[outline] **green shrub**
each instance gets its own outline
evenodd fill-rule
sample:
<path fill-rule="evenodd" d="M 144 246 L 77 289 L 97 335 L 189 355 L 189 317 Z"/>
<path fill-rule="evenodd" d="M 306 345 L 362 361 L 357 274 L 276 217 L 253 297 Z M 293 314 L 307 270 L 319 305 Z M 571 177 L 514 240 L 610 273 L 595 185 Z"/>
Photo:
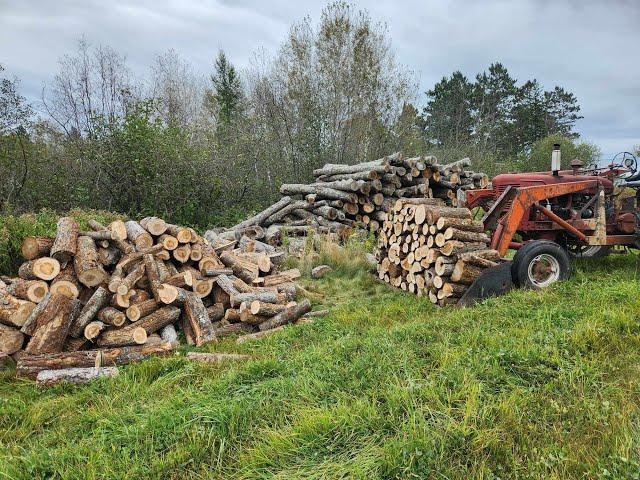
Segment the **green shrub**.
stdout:
<path fill-rule="evenodd" d="M 61 215 L 51 210 L 43 209 L 37 213 L 17 215 L 11 214 L 0 216 L 0 274 L 6 275 L 15 274 L 19 266 L 23 261 L 21 253 L 21 247 L 23 239 L 29 236 L 55 236 L 57 220 Z M 65 214 L 73 217 L 80 222 L 81 231 L 89 228 L 87 222 L 93 219 L 105 224 L 117 219 L 125 218 L 120 215 L 106 211 L 74 209 Z"/>

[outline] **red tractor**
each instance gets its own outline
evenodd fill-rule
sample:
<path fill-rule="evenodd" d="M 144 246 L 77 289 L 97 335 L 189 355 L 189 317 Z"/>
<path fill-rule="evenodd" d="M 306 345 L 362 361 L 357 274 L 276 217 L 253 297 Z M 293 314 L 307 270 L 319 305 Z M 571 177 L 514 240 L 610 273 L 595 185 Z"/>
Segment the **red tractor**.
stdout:
<path fill-rule="evenodd" d="M 509 249 L 517 250 L 512 261 L 506 261 L 482 274 L 460 300 L 460 304 L 465 305 L 485 297 L 502 294 L 514 284 L 519 287 L 539 289 L 570 276 L 570 263 L 573 256 L 593 257 L 604 256 L 614 247 L 635 247 L 640 238 L 640 218 L 638 205 L 640 178 L 636 157 L 627 152 L 619 153 L 608 167 L 600 168 L 594 167 L 584 168 L 579 160 L 571 161 L 571 170 L 560 170 L 561 151 L 559 145 L 554 145 L 550 172 L 502 174 L 492 179 L 492 189 L 468 190 L 464 202 L 467 208 L 482 207 L 486 213 L 483 218 L 484 228 L 491 233 L 491 248 L 497 249 L 503 258 Z M 636 189 L 635 195 L 628 195 L 629 190 L 624 187 Z"/>

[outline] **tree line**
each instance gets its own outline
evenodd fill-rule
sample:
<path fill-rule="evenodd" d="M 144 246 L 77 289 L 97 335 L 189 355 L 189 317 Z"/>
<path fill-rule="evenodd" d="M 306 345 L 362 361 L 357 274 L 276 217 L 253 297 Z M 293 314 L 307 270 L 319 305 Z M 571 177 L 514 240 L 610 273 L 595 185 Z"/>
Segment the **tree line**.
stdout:
<path fill-rule="evenodd" d="M 535 169 L 536 147 L 547 149 L 549 135 L 562 140 L 587 162 L 597 157 L 597 149 L 587 143 L 576 144 L 575 122 L 580 118 L 577 97 L 559 86 L 547 91 L 534 79 L 518 84 L 503 65 L 496 63 L 470 81 L 460 71 L 444 78 L 424 94 L 419 96 L 416 76 L 398 63 L 385 25 L 372 20 L 367 12 L 340 2 L 325 6 L 317 25 L 308 17 L 293 25 L 276 55 L 257 54 L 246 71 L 239 72 L 222 50 L 216 56 L 209 78 L 203 78 L 173 49 L 156 58 L 147 79 L 135 78 L 122 54 L 106 46 L 93 47 L 81 39 L 76 50 L 60 59 L 58 70 L 37 105 L 30 105 L 20 93 L 18 80 L 0 77 L 0 195 L 3 210 L 31 211 L 46 207 L 62 211 L 74 206 L 112 210 L 130 215 L 158 214 L 177 222 L 198 226 L 227 223 L 275 200 L 280 183 L 310 181 L 312 170 L 326 163 L 352 163 L 370 160 L 401 149 L 407 155 L 433 153 L 447 160 L 471 155 L 476 170 L 484 169 L 489 175 L 504 169 Z"/>

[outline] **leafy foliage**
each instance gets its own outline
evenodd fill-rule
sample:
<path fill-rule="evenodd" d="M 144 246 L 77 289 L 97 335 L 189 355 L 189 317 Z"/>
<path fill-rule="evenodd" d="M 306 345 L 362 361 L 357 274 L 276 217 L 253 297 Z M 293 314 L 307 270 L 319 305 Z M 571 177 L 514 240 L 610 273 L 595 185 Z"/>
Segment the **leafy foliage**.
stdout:
<path fill-rule="evenodd" d="M 564 137 L 559 134 L 548 136 L 534 143 L 529 154 L 520 156 L 516 159 L 515 168 L 519 170 L 532 171 L 550 171 L 550 164 L 551 154 L 554 144 L 560 144 L 562 155 L 562 169 L 569 169 L 570 163 L 573 159 L 578 159 L 582 161 L 585 166 L 597 163 L 600 156 L 600 150 L 595 145 L 584 142 L 577 142 L 570 138 Z"/>

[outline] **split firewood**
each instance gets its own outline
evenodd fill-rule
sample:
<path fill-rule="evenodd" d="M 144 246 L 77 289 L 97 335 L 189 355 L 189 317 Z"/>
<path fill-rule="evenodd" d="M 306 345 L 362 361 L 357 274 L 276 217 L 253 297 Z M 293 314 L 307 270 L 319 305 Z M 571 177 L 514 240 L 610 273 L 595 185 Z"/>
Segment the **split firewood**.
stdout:
<path fill-rule="evenodd" d="M 78 338 L 82 335 L 87 324 L 91 322 L 101 309 L 106 306 L 109 302 L 111 295 L 106 289 L 100 286 L 98 287 L 82 309 L 78 317 L 75 319 L 70 328 L 69 333 L 72 337 Z"/>
<path fill-rule="evenodd" d="M 216 335 L 211 323 L 208 312 L 201 299 L 196 295 L 193 294 L 189 295 L 184 303 L 184 313 L 190 324 L 196 346 L 199 346 L 216 340 Z"/>
<path fill-rule="evenodd" d="M 0 289 L 0 323 L 10 326 L 21 328 L 25 323 L 33 310 L 36 308 L 36 304 L 32 302 L 16 298 L 5 290 Z"/>

